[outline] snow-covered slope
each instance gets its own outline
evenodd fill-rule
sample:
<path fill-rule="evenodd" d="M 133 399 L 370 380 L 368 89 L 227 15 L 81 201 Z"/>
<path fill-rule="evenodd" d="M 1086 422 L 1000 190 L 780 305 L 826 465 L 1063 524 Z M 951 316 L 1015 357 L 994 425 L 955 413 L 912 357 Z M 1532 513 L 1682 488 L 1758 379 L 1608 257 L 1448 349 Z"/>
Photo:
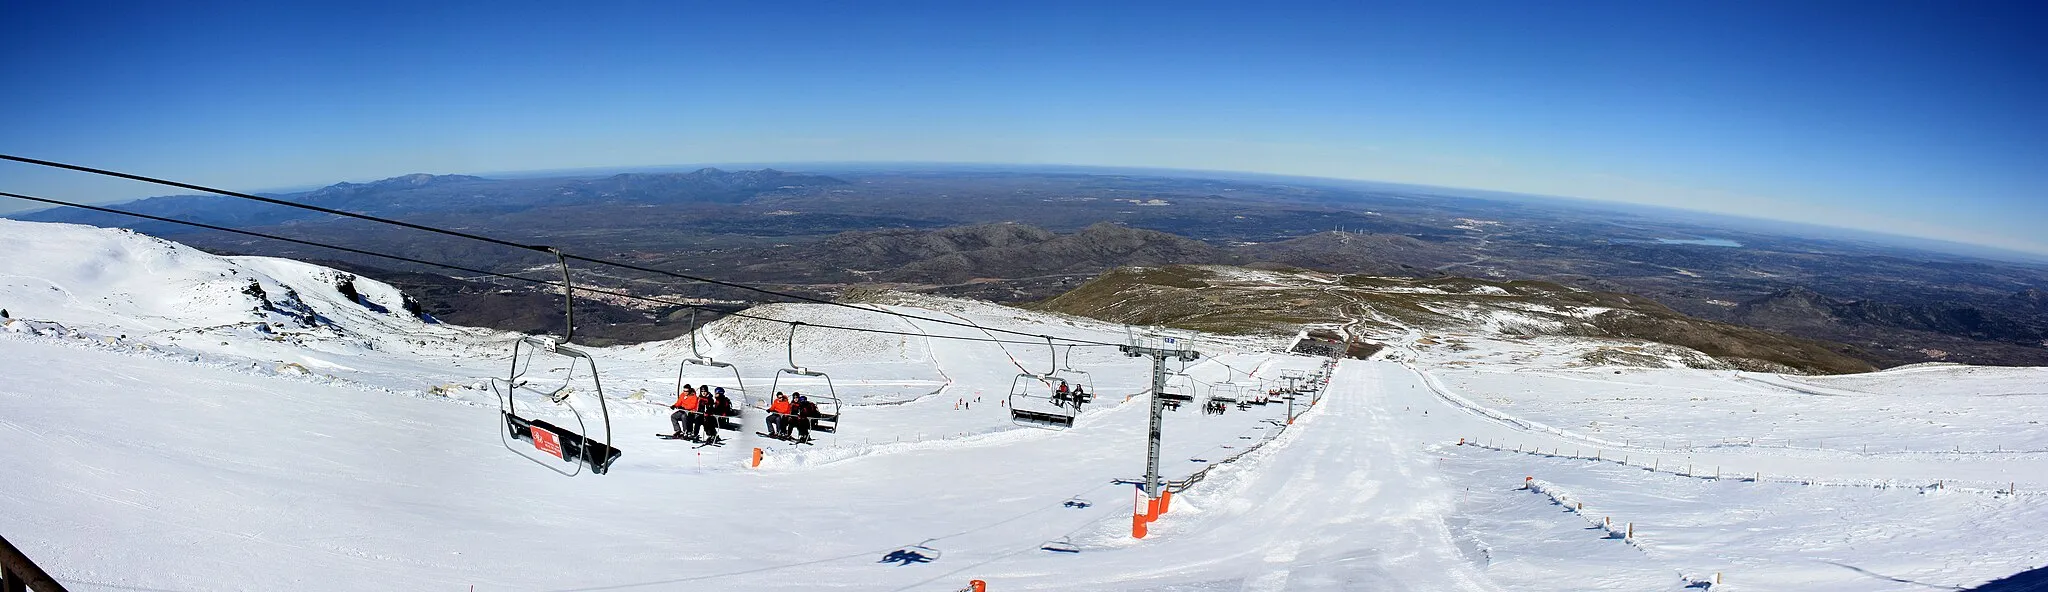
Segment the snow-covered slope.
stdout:
<path fill-rule="evenodd" d="M 402 294 L 361 278 L 347 297 L 334 271 L 277 259 L 216 257 L 122 231 L 0 221 L 0 243 L 21 255 L 0 263 L 0 305 L 13 316 L 0 345 L 0 532 L 76 590 L 957 590 L 979 578 L 996 590 L 1767 590 L 1898 590 L 1968 586 L 2048 562 L 2048 458 L 2041 369 L 1938 367 L 1824 378 L 1673 368 L 1590 366 L 1583 352 L 1613 343 L 1389 327 L 1379 359 L 1344 361 L 1317 407 L 1258 406 L 1205 416 L 1191 406 L 1165 416 L 1162 472 L 1173 479 L 1205 474 L 1141 540 L 1129 538 L 1131 485 L 1144 471 L 1148 362 L 1105 348 L 964 342 L 944 336 L 990 337 L 981 330 L 821 305 L 769 305 L 752 311 L 768 318 L 892 330 L 901 336 L 802 327 L 790 344 L 787 324 L 729 318 L 686 340 L 593 350 L 624 455 L 608 475 L 562 479 L 503 448 L 495 400 L 480 384 L 505 374 L 513 335 L 437 324 L 405 312 Z M 841 431 L 800 447 L 741 433 L 725 448 L 658 440 L 677 380 L 763 394 L 775 389 L 825 393 L 822 381 L 777 373 L 791 364 L 827 372 L 845 406 Z M 1041 335 L 1121 342 L 1125 327 L 956 299 L 903 296 L 868 306 Z M 1055 370 L 1091 381 L 1099 397 L 1066 432 L 1014 426 L 1002 401 L 1018 373 Z M 1199 382 L 1249 384 L 1320 367 L 1325 360 L 1272 353 L 1281 343 L 1191 334 L 1206 358 L 1185 368 Z M 694 352 L 734 364 L 734 372 L 679 363 Z M 904 565 L 883 560 L 906 547 L 932 560 Z M 1041 550 L 1058 540 L 1079 553 Z"/>

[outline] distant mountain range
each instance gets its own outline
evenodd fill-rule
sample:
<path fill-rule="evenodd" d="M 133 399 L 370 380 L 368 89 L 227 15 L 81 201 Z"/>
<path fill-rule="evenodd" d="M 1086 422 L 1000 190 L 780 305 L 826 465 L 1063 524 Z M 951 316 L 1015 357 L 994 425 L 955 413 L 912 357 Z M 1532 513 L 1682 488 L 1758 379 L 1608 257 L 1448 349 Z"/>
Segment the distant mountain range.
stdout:
<path fill-rule="evenodd" d="M 594 179 L 493 179 L 464 175 L 411 174 L 365 183 L 338 183 L 307 192 L 265 195 L 294 202 L 380 216 L 395 216 L 425 213 L 485 213 L 522 212 L 539 208 L 608 204 L 737 203 L 767 192 L 847 184 L 833 177 L 787 173 L 772 169 L 733 171 L 706 168 L 687 173 L 625 173 Z M 224 196 L 180 195 L 151 198 L 120 204 L 121 208 L 147 214 L 228 225 L 265 225 L 326 218 L 324 214 Z M 9 216 L 21 220 L 129 227 L 176 234 L 189 233 L 188 229 L 157 223 L 140 223 L 126 216 L 68 208 L 57 208 Z"/>
<path fill-rule="evenodd" d="M 870 285 L 1013 302 L 1051 299 L 1117 267 L 1212 264 L 1401 277 L 1465 276 L 1493 281 L 1538 280 L 1594 291 L 1645 296 L 1686 315 L 1850 344 L 1881 367 L 1929 361 L 2048 366 L 2048 265 L 1900 248 L 1868 241 L 1790 236 L 1673 213 L 1419 187 L 1377 186 L 1276 178 L 1191 178 L 1158 174 L 1031 171 L 851 170 L 824 175 L 780 171 L 703 169 L 684 173 L 628 173 L 605 176 L 507 179 L 418 174 L 281 195 L 284 199 L 474 232 L 669 270 L 820 295 Z M 508 273 L 533 273 L 551 262 L 522 251 L 223 197 L 168 196 L 122 205 L 139 212 L 263 231 Z M 444 270 L 60 207 L 11 217 L 132 228 L 219 253 L 257 254 L 325 261 L 398 283 L 420 279 L 422 304 L 444 316 L 482 308 L 460 322 L 521 328 L 545 322 L 546 314 L 507 311 L 547 301 L 503 297 L 530 288 L 451 278 L 453 285 L 401 273 L 446 275 Z M 640 273 L 578 265 L 578 280 L 646 294 L 738 300 L 753 294 Z M 615 338 L 626 342 L 669 334 L 662 310 L 621 309 L 604 313 Z"/>

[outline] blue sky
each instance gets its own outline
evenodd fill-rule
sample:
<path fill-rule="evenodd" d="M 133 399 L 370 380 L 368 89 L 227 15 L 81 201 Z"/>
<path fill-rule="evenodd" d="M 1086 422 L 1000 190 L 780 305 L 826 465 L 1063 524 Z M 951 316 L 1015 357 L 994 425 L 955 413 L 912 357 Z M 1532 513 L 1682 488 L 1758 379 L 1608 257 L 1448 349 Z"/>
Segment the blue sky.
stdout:
<path fill-rule="evenodd" d="M 994 7 L 960 3 L 681 4 L 493 3 L 423 7 L 407 3 L 138 5 L 0 1 L 0 151 L 242 189 L 297 187 L 406 174 L 733 162 L 928 161 L 1136 166 L 1249 171 L 1428 184 L 1625 201 L 1870 229 L 2048 254 L 2048 35 L 2048 6 L 2037 2 L 1700 2 L 1200 4 L 1102 6 L 1040 2 Z M 97 201 L 162 194 L 157 188 L 0 165 L 0 190 Z"/>

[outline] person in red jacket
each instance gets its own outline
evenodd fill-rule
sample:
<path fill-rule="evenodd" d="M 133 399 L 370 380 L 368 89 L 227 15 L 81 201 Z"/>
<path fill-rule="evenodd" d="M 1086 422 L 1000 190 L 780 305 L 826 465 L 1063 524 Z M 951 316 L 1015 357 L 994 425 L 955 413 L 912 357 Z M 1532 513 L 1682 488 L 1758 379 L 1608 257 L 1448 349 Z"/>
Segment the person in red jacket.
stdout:
<path fill-rule="evenodd" d="M 769 435 L 778 438 L 787 438 L 787 433 L 790 428 L 790 414 L 794 410 L 786 394 L 777 393 L 773 402 L 768 409 L 770 413 L 768 419 Z"/>
<path fill-rule="evenodd" d="M 697 440 L 696 431 L 696 426 L 699 420 L 697 413 L 700 406 L 700 398 L 693 387 L 685 385 L 677 400 L 670 408 L 677 410 L 671 414 L 672 426 L 676 429 L 672 437 L 681 438 L 686 438 L 693 441 Z"/>

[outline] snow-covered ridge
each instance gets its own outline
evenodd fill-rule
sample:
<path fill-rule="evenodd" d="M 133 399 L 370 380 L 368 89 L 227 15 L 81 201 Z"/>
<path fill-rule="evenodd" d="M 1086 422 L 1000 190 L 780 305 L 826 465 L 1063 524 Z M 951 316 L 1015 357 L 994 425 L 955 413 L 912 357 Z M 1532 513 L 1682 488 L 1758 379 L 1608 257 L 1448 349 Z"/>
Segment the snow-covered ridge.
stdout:
<path fill-rule="evenodd" d="M 180 244 L 126 230 L 0 219 L 0 248 L 19 255 L 0 270 L 0 305 L 13 315 L 57 322 L 98 332 L 140 334 L 234 328 L 274 335 L 313 332 L 328 335 L 418 331 L 433 322 L 417 314 L 401 292 L 390 285 L 319 266 L 277 258 L 216 256 Z"/>

